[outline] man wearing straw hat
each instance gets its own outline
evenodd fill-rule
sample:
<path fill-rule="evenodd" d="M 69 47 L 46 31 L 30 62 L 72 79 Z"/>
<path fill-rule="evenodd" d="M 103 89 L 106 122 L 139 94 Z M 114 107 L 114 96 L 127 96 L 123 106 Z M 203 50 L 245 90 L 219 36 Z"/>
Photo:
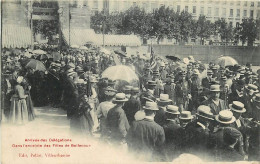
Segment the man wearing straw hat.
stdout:
<path fill-rule="evenodd" d="M 161 126 L 163 126 L 165 124 L 166 120 L 166 113 L 165 115 L 166 110 L 166 106 L 171 104 L 172 100 L 171 102 L 171 99 L 169 99 L 169 95 L 167 94 L 160 94 L 160 98 L 157 98 L 157 102 L 159 109 L 156 114 L 155 119 L 154 117 L 154 121 L 160 125 Z"/>
<path fill-rule="evenodd" d="M 109 132 L 109 134 L 108 134 L 112 143 L 119 144 L 124 142 L 126 135 L 129 129 L 129 124 L 127 118 L 123 109 L 122 108 L 125 102 L 128 101 L 124 93 L 117 93 L 115 96 L 115 97 L 112 102 L 117 105 L 108 111 L 107 118 L 107 125 Z"/>
<path fill-rule="evenodd" d="M 209 106 L 211 108 L 211 112 L 215 115 L 216 115 L 222 110 L 227 109 L 227 108 L 224 101 L 220 99 L 220 85 L 211 85 L 210 88 L 210 92 L 211 96 L 210 99 L 206 100 L 203 104 Z"/>
<path fill-rule="evenodd" d="M 219 160 L 220 152 L 221 152 L 220 148 L 224 143 L 223 139 L 223 135 L 224 129 L 228 127 L 229 128 L 233 128 L 232 125 L 236 120 L 236 118 L 234 117 L 232 112 L 228 110 L 223 110 L 219 112 L 219 114 L 215 116 L 215 119 L 218 123 L 220 125 L 216 127 L 211 135 L 210 142 L 209 140 L 209 145 L 212 149 L 213 147 L 213 152 L 215 155 L 217 159 L 215 160 Z M 243 146 L 244 145 L 243 141 L 243 137 L 238 140 L 239 147 L 239 152 L 244 155 L 244 151 Z"/>
<path fill-rule="evenodd" d="M 166 108 L 166 115 L 167 119 L 165 125 L 163 126 L 165 133 L 165 145 L 166 155 L 167 161 L 171 161 L 181 153 L 180 150 L 180 142 L 183 138 L 183 134 L 180 132 L 182 132 L 178 117 L 180 114 L 180 113 L 177 106 L 172 105 L 168 105 Z"/>
<path fill-rule="evenodd" d="M 140 91 L 138 87 L 132 87 L 131 90 L 131 95 L 128 101 L 124 104 L 123 108 L 125 112 L 127 118 L 130 125 L 132 125 L 132 123 L 135 119 L 134 117 L 136 112 L 140 110 L 141 108 L 141 103 L 138 96 Z"/>
<path fill-rule="evenodd" d="M 127 135 L 127 141 L 129 149 L 131 152 L 135 153 L 136 157 L 142 160 L 149 161 L 161 161 L 162 159 L 162 153 L 161 155 L 163 145 L 165 140 L 165 136 L 163 128 L 155 122 L 154 123 L 154 118 L 156 114 L 156 110 L 157 112 L 159 110 L 157 104 L 154 102 L 146 101 L 146 103 L 143 107 L 145 114 L 145 118 L 141 120 L 133 122 L 133 124 L 129 130 L 128 134 Z"/>
<path fill-rule="evenodd" d="M 101 135 L 102 137 L 105 136 L 107 128 L 106 126 L 106 122 L 108 111 L 114 107 L 115 105 L 112 101 L 117 91 L 111 87 L 109 85 L 105 90 L 104 92 L 106 100 L 106 101 L 100 103 L 97 108 L 97 116 L 100 121 L 100 125 Z"/>
<path fill-rule="evenodd" d="M 187 125 L 185 129 L 186 131 L 186 141 L 188 146 L 186 150 L 187 151 L 191 153 L 194 153 L 202 158 L 203 157 L 207 158 L 209 157 L 207 146 L 209 138 L 210 131 L 209 126 L 212 120 L 213 121 L 214 120 L 214 116 L 212 112 L 211 111 L 210 107 L 203 105 L 202 105 L 197 108 L 197 114 L 196 112 L 197 117 L 196 120 Z"/>

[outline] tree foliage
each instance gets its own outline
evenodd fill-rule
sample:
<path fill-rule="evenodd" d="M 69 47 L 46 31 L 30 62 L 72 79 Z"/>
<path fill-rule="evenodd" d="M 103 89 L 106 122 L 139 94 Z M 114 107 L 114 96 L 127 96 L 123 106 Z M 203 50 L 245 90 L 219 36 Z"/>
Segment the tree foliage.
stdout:
<path fill-rule="evenodd" d="M 200 16 L 198 20 L 193 19 L 191 14 L 187 12 L 183 11 L 179 13 L 168 7 L 162 6 L 151 13 L 147 13 L 144 9 L 140 8 L 137 6 L 133 6 L 124 12 L 120 12 L 110 13 L 104 14 L 104 12 L 99 12 L 91 17 L 91 26 L 95 31 L 97 33 L 102 33 L 104 28 L 105 35 L 109 33 L 116 34 L 134 34 L 139 36 L 144 39 L 156 38 L 158 43 L 161 40 L 165 38 L 171 39 L 175 38 L 177 42 L 186 42 L 189 38 L 200 39 L 200 43 L 204 45 L 204 40 L 209 39 L 213 35 L 218 35 L 223 43 L 233 42 L 237 43 L 240 39 L 243 43 L 248 42 L 248 45 L 252 45 L 256 38 L 260 38 L 258 31 L 260 27 L 260 20 L 256 20 L 248 19 L 242 21 L 241 26 L 233 27 L 225 19 L 221 19 L 213 23 L 207 20 L 205 16 Z"/>

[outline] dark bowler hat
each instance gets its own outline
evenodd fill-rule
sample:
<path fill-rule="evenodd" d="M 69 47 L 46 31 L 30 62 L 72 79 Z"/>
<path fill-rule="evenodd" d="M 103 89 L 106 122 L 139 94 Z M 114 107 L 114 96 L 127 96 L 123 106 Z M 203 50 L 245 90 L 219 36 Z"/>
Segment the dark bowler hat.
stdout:
<path fill-rule="evenodd" d="M 237 80 L 237 84 L 241 86 L 244 86 L 246 84 L 245 81 L 240 79 L 241 80 Z"/>
<path fill-rule="evenodd" d="M 256 94 L 253 98 L 253 101 L 260 103 L 260 93 Z"/>
<path fill-rule="evenodd" d="M 114 101 L 113 99 L 113 103 L 122 103 L 128 101 L 128 99 L 127 99 L 125 94 L 123 93 L 117 93 L 115 96 Z"/>
<path fill-rule="evenodd" d="M 244 104 L 238 101 L 233 101 L 232 104 L 229 105 L 229 108 L 233 111 L 240 113 L 242 113 L 246 112 L 246 109 L 244 108 Z"/>
<path fill-rule="evenodd" d="M 183 111 L 180 116 L 179 119 L 184 120 L 189 120 L 193 119 L 193 116 L 192 116 L 190 111 Z"/>
<path fill-rule="evenodd" d="M 182 76 L 186 76 L 186 71 L 184 70 L 180 72 L 181 77 Z"/>
<path fill-rule="evenodd" d="M 215 116 L 216 121 L 223 124 L 230 124 L 234 122 L 236 120 L 235 117 L 234 117 L 232 112 L 228 110 L 223 110 L 221 111 L 220 111 L 218 115 Z"/>
<path fill-rule="evenodd" d="M 181 113 L 178 111 L 178 107 L 173 105 L 167 105 L 166 109 L 166 113 L 174 114 L 177 115 Z"/>
<path fill-rule="evenodd" d="M 147 101 L 146 102 L 145 106 L 143 106 L 143 109 L 147 110 L 158 111 L 159 110 L 157 104 L 155 102 Z"/>
<path fill-rule="evenodd" d="M 213 113 L 212 114 L 211 110 L 209 106 L 202 105 L 198 107 L 196 115 L 210 120 L 214 120 Z"/>

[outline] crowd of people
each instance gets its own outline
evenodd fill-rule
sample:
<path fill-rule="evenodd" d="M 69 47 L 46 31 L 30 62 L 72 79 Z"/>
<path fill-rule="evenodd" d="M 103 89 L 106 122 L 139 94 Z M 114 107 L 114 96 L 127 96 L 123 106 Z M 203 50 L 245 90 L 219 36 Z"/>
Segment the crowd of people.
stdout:
<path fill-rule="evenodd" d="M 49 105 L 55 108 L 59 107 L 67 111 L 67 116 L 70 121 L 70 126 L 72 133 L 90 137 L 95 133 L 101 133 L 100 140 L 115 146 L 127 145 L 129 153 L 141 160 L 150 161 L 172 161 L 181 154 L 186 153 L 194 154 L 205 161 L 240 161 L 247 160 L 259 161 L 260 131 L 260 94 L 258 89 L 260 85 L 260 70 L 253 72 L 251 64 L 227 66 L 221 66 L 214 63 L 204 64 L 191 56 L 182 62 L 163 58 L 158 56 L 154 58 L 156 65 L 152 67 L 150 58 L 145 58 L 138 54 L 129 56 L 120 55 L 115 59 L 115 54 L 106 54 L 98 48 L 88 48 L 84 49 L 69 49 L 53 56 L 49 55 L 59 51 L 54 49 L 47 50 L 47 56 L 34 54 L 30 49 L 10 50 L 3 50 L 2 92 L 3 116 L 9 123 L 22 124 L 35 119 L 34 106 L 44 106 Z M 139 77 L 139 86 L 127 85 L 120 89 L 116 89 L 117 82 L 101 76 L 102 72 L 108 67 L 119 64 L 115 61 L 119 60 L 121 64 L 129 66 Z M 28 65 L 32 60 L 39 61 L 44 64 L 40 67 L 32 64 Z"/>

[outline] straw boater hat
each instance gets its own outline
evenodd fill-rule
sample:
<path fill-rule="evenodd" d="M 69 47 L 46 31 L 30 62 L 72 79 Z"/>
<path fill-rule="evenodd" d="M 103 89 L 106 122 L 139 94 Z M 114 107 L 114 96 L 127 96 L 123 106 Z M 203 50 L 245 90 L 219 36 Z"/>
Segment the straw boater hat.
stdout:
<path fill-rule="evenodd" d="M 213 92 L 220 92 L 220 85 L 217 85 L 215 84 L 210 86 L 210 91 Z"/>
<path fill-rule="evenodd" d="M 145 106 L 143 106 L 143 109 L 147 110 L 158 111 L 159 110 L 157 104 L 155 102 L 147 101 L 146 102 Z"/>
<path fill-rule="evenodd" d="M 139 93 L 140 91 L 141 90 L 137 87 L 133 87 L 131 90 L 132 93 Z"/>
<path fill-rule="evenodd" d="M 207 75 L 213 75 L 213 71 L 210 69 L 207 70 Z"/>
<path fill-rule="evenodd" d="M 18 76 L 16 81 L 18 82 L 16 83 L 21 83 L 23 80 L 23 76 Z"/>
<path fill-rule="evenodd" d="M 196 115 L 200 117 L 202 117 L 210 120 L 214 120 L 213 113 L 211 111 L 210 107 L 203 105 L 202 105 L 198 107 Z"/>
<path fill-rule="evenodd" d="M 192 116 L 190 111 L 183 111 L 180 116 L 179 119 L 184 120 L 189 120 L 193 119 L 193 116 Z"/>
<path fill-rule="evenodd" d="M 122 103 L 128 101 L 128 99 L 127 99 L 125 94 L 123 93 L 117 93 L 115 96 L 114 101 L 113 99 L 113 103 Z"/>
<path fill-rule="evenodd" d="M 114 89 L 110 86 L 108 86 L 105 90 L 104 94 L 110 96 L 114 96 L 117 92 L 118 91 Z"/>
<path fill-rule="evenodd" d="M 124 87 L 124 91 L 132 91 L 130 90 L 134 87 L 133 86 L 127 85 Z"/>
<path fill-rule="evenodd" d="M 147 83 L 148 86 L 156 86 L 156 84 L 157 86 L 156 81 L 149 80 Z"/>
<path fill-rule="evenodd" d="M 246 109 L 244 108 L 244 104 L 238 101 L 233 101 L 233 103 L 229 105 L 229 108 L 233 111 L 237 112 L 238 113 L 242 113 L 246 112 Z"/>
<path fill-rule="evenodd" d="M 251 90 L 254 92 L 258 92 L 259 91 L 257 86 L 253 84 L 249 84 L 246 86 L 245 87 L 248 91 Z"/>
<path fill-rule="evenodd" d="M 89 79 L 91 83 L 97 83 L 98 81 L 95 76 L 90 76 Z"/>
<path fill-rule="evenodd" d="M 171 99 L 169 99 L 169 95 L 167 94 L 160 94 L 160 98 L 157 98 L 158 103 L 166 103 L 171 102 Z"/>
<path fill-rule="evenodd" d="M 253 101 L 260 103 L 260 93 L 258 93 L 253 97 Z"/>
<path fill-rule="evenodd" d="M 166 109 L 166 113 L 173 114 L 177 115 L 181 113 L 178 111 L 178 107 L 173 105 L 167 105 Z"/>
<path fill-rule="evenodd" d="M 234 117 L 232 112 L 228 110 L 223 110 L 221 111 L 220 111 L 218 115 L 215 116 L 216 121 L 223 124 L 230 124 L 234 122 L 236 120 L 235 117 Z"/>

